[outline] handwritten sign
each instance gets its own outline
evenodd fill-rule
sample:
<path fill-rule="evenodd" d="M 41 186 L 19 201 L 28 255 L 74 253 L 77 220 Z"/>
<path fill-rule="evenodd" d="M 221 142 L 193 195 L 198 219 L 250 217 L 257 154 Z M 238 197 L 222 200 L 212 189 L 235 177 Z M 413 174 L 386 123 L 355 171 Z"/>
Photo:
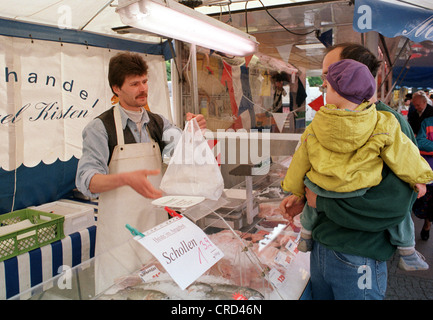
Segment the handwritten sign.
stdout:
<path fill-rule="evenodd" d="M 224 256 L 223 252 L 214 244 L 210 240 L 206 234 L 195 224 L 185 217 L 175 217 L 151 229 L 144 233 L 144 237 L 135 237 L 136 240 L 155 256 L 165 269 L 179 286 L 183 290 L 210 268 Z"/>

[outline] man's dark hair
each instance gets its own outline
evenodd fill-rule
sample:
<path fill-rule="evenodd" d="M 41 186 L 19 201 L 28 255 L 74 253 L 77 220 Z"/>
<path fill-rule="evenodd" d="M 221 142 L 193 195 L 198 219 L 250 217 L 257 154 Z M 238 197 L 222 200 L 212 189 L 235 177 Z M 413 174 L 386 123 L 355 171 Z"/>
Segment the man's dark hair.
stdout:
<path fill-rule="evenodd" d="M 290 79 L 288 73 L 284 71 L 280 72 L 275 72 L 271 73 L 271 79 L 276 82 L 281 82 L 286 83 L 290 82 Z"/>
<path fill-rule="evenodd" d="M 113 86 L 123 87 L 122 86 L 125 80 L 126 76 L 135 75 L 139 76 L 147 74 L 148 68 L 147 64 L 141 56 L 136 53 L 124 52 L 116 55 L 111 58 L 109 64 L 108 78 L 110 87 L 115 95 L 113 88 Z"/>
<path fill-rule="evenodd" d="M 366 65 L 369 69 L 373 76 L 376 77 L 379 68 L 381 64 L 381 61 L 377 59 L 375 55 L 371 51 L 360 44 L 354 43 L 341 43 L 327 48 L 326 53 L 328 53 L 333 50 L 337 48 L 342 48 L 340 55 L 340 59 L 352 59 L 362 63 Z"/>

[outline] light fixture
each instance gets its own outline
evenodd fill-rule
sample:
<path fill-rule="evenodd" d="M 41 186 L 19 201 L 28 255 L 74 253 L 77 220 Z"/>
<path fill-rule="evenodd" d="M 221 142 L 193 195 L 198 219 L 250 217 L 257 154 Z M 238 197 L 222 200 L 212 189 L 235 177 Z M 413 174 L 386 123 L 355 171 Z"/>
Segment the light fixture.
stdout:
<path fill-rule="evenodd" d="M 194 44 L 230 55 L 237 56 L 247 56 L 252 54 L 257 51 L 258 45 L 256 38 L 213 18 L 192 9 L 173 0 L 119 0 L 119 5 L 116 11 L 120 16 L 123 23 L 130 26 L 151 32 L 158 35 Z"/>

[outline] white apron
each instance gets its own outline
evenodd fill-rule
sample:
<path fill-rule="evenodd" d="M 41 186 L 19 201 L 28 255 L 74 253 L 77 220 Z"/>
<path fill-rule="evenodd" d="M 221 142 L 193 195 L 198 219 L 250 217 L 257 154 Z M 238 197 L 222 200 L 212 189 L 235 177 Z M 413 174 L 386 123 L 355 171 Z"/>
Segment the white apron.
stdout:
<path fill-rule="evenodd" d="M 134 240 L 132 235 L 125 226 L 127 223 L 141 232 L 143 232 L 166 220 L 168 216 L 164 209 L 155 207 L 150 204 L 152 200 L 144 197 L 127 185 L 107 192 L 101 193 L 99 198 L 95 256 L 95 276 L 96 294 L 100 293 L 114 284 L 116 279 L 128 275 L 137 270 L 152 257 L 148 251 Z M 109 173 L 114 174 L 123 172 L 147 169 L 148 170 L 161 169 L 161 155 L 159 145 L 154 141 L 147 143 L 124 144 L 124 140 L 119 108 L 117 105 L 114 109 L 114 116 L 118 140 L 118 144 L 114 149 L 109 166 Z M 161 174 L 147 177 L 155 188 L 159 188 L 162 176 Z"/>

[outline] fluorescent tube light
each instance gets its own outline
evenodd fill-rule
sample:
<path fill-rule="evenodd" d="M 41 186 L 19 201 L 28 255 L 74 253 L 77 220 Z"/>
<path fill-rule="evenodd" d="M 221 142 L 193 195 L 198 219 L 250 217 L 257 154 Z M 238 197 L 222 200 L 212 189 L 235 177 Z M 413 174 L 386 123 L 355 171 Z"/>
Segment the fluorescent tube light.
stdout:
<path fill-rule="evenodd" d="M 215 19 L 194 10 L 173 0 L 127 0 L 123 1 L 119 0 L 119 5 L 116 11 L 120 16 L 123 23 L 130 26 L 157 34 L 165 37 L 182 41 L 194 44 L 230 55 L 239 56 L 247 56 L 252 54 L 257 51 L 258 44 L 255 38 L 237 29 Z"/>

